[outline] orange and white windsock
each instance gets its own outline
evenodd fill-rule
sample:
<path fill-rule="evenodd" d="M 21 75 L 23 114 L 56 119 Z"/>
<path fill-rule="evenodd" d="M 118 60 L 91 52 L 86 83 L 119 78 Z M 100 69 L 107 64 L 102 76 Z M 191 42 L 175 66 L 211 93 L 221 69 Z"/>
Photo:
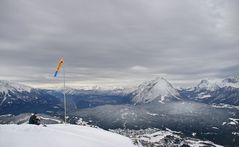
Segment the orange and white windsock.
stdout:
<path fill-rule="evenodd" d="M 60 69 L 64 63 L 64 59 L 62 58 L 61 58 L 58 63 L 57 68 L 56 66 L 56 70 L 54 74 L 54 77 L 57 77 L 57 75 Z"/>

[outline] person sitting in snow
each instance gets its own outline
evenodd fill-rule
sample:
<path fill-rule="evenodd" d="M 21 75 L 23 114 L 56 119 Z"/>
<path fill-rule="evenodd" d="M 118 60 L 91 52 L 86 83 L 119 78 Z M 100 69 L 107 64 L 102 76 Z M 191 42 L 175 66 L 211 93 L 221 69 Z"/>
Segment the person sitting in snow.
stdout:
<path fill-rule="evenodd" d="M 34 115 L 33 113 L 29 120 L 29 124 L 41 125 L 40 124 L 40 119 L 38 118 L 37 117 L 35 112 Z"/>

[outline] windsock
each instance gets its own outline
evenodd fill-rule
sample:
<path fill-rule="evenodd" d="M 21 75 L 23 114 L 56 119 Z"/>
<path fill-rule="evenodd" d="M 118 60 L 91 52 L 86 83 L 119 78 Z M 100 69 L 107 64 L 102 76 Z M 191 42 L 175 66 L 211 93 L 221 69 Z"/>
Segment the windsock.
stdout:
<path fill-rule="evenodd" d="M 58 63 L 57 68 L 56 66 L 56 70 L 54 74 L 54 77 L 57 77 L 57 75 L 60 69 L 64 63 L 64 59 L 62 58 L 61 58 Z"/>

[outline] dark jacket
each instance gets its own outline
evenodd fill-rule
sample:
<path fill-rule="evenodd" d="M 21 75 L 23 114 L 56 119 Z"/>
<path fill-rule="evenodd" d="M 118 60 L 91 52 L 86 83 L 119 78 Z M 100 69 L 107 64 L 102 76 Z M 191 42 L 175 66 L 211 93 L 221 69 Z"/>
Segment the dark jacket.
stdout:
<path fill-rule="evenodd" d="M 29 120 L 29 124 L 33 124 L 38 125 L 40 124 L 39 120 L 40 121 L 34 113 L 30 118 Z"/>

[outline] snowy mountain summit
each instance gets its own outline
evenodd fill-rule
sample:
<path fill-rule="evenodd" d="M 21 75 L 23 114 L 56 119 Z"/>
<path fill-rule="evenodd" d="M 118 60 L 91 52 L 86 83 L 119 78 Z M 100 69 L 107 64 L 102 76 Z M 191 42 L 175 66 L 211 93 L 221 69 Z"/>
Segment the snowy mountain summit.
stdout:
<path fill-rule="evenodd" d="M 134 91 L 132 101 L 133 102 L 136 104 L 145 103 L 149 103 L 156 100 L 161 103 L 169 102 L 171 101 L 180 100 L 178 91 L 165 79 L 163 78 L 156 78 L 155 80 L 144 82 L 143 84 L 139 85 L 137 89 Z"/>
<path fill-rule="evenodd" d="M 239 88 L 239 76 L 232 76 L 234 77 L 230 77 L 223 80 L 221 84 L 222 87 L 230 87 Z"/>
<path fill-rule="evenodd" d="M 110 132 L 97 128 L 93 128 L 85 126 L 80 126 L 67 124 L 67 125 L 62 124 L 52 125 L 48 125 L 47 127 L 24 124 L 22 125 L 0 125 L 0 147 L 32 147 L 30 146 L 38 147 L 136 147 L 130 139 L 121 135 Z"/>
<path fill-rule="evenodd" d="M 213 91 L 219 88 L 219 87 L 217 83 L 210 82 L 207 80 L 201 80 L 201 81 L 195 88 L 196 91 L 206 90 L 211 91 Z"/>
<path fill-rule="evenodd" d="M 239 76 L 232 76 L 234 77 L 229 77 L 221 81 L 216 81 L 216 82 L 205 80 L 201 80 L 201 82 L 195 87 L 191 89 L 196 91 L 194 92 L 207 91 L 215 91 L 221 88 L 226 88 L 230 87 L 235 88 L 239 88 Z"/>
<path fill-rule="evenodd" d="M 32 88 L 24 85 L 13 82 L 2 80 L 0 80 L 0 93 L 8 94 L 6 93 L 10 92 L 14 92 L 18 91 L 16 92 L 21 92 L 25 91 L 26 92 L 30 92 Z"/>

